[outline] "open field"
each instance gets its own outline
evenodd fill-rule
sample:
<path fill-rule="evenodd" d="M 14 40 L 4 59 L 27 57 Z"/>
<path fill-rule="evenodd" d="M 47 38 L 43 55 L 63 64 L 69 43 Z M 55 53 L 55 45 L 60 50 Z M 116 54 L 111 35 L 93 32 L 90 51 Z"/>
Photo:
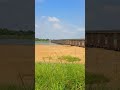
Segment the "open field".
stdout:
<path fill-rule="evenodd" d="M 68 81 L 70 80 L 70 83 L 73 82 L 70 87 L 71 88 L 77 88 L 72 86 L 76 85 L 80 88 L 79 84 L 80 85 L 84 86 L 84 81 L 82 81 L 85 77 L 85 68 L 82 67 L 84 67 L 85 53 L 85 49 L 80 47 L 59 45 L 36 45 L 35 50 L 36 50 L 35 53 L 37 57 L 36 64 L 36 84 L 37 86 L 36 90 L 42 90 L 37 88 L 44 88 L 44 86 L 42 87 L 38 85 L 42 84 L 41 85 L 46 85 L 45 82 L 41 83 L 41 81 L 39 82 L 40 79 L 42 79 L 42 81 L 46 80 L 47 77 L 50 82 L 50 77 L 48 76 L 51 76 L 52 77 L 51 79 L 51 80 L 55 81 L 54 80 L 58 79 L 58 82 L 54 83 L 54 82 L 50 84 L 51 85 L 47 87 L 58 88 L 56 87 L 59 86 L 59 90 L 60 88 L 64 88 L 64 86 L 62 87 L 61 85 L 65 84 L 66 82 L 66 86 L 69 82 Z M 87 48 L 86 51 L 87 51 L 86 56 L 86 68 L 87 72 L 95 73 L 91 76 L 90 74 L 86 74 L 88 75 L 86 79 L 88 84 L 97 83 L 103 82 L 109 81 L 105 78 L 106 77 L 110 80 L 110 82 L 106 84 L 106 86 L 111 87 L 111 86 L 115 87 L 119 87 L 120 77 L 120 52 L 102 49 L 100 48 Z M 25 74 L 29 74 L 33 73 L 32 68 L 33 70 L 34 66 L 31 62 L 33 62 L 34 57 L 33 53 L 29 53 L 33 51 L 34 53 L 34 48 L 30 48 L 34 46 L 24 45 L 0 45 L 0 52 L 1 56 L 0 59 L 2 60 L 0 64 L 0 72 L 1 70 L 0 79 L 0 84 L 8 82 L 8 80 L 12 81 L 15 83 L 21 84 L 21 81 L 19 77 L 18 73 Z M 75 57 L 79 57 L 80 59 L 81 60 L 76 62 L 70 63 L 64 63 L 65 62 L 63 59 L 62 63 L 58 61 L 55 61 L 56 56 L 58 57 L 63 56 L 65 56 L 60 58 L 70 58 L 74 59 L 76 58 L 69 57 L 65 57 L 66 55 L 70 55 Z M 59 84 L 58 83 L 61 80 L 66 81 Z M 49 55 L 53 56 L 48 58 L 42 58 L 44 57 L 48 57 Z M 99 76 L 102 75 L 106 76 L 105 77 Z M 51 62 L 57 62 L 59 63 L 53 63 Z M 11 88 L 15 88 L 13 87 L 11 86 Z M 53 78 L 52 76 L 56 76 L 54 77 Z M 60 76 L 64 75 L 63 76 L 63 77 Z M 95 76 L 96 78 L 96 79 L 94 78 Z M 62 90 L 64 90 L 64 89 L 60 89 Z M 43 61 L 41 60 L 44 59 Z M 72 76 L 74 77 L 69 77 Z M 66 89 L 69 90 L 71 89 Z M 12 50 L 12 54 L 11 52 Z M 8 76 L 9 74 L 9 78 Z"/>
<path fill-rule="evenodd" d="M 70 55 L 71 56 L 80 58 L 80 61 L 76 61 L 76 63 L 79 63 L 84 64 L 85 62 L 85 48 L 73 46 L 65 45 L 35 45 L 35 62 L 56 62 L 60 63 L 58 62 L 62 63 L 60 62 L 64 63 L 68 63 L 64 60 L 59 60 L 58 58 L 62 56 L 69 56 Z"/>
<path fill-rule="evenodd" d="M 36 90 L 81 90 L 85 85 L 85 77 L 84 72 L 85 74 L 84 65 L 74 64 L 60 64 L 56 63 L 58 64 L 54 63 L 37 63 L 36 66 L 36 72 L 35 70 L 36 76 Z"/>
<path fill-rule="evenodd" d="M 83 90 L 87 89 L 85 87 L 85 83 L 86 85 L 93 84 L 99 84 L 104 85 L 104 83 L 109 82 L 109 79 L 103 76 L 103 75 L 91 73 L 87 73 L 87 77 L 85 81 L 85 68 L 84 64 L 80 64 L 66 63 L 68 64 L 62 63 L 46 63 L 42 62 L 44 63 L 36 63 L 35 66 L 36 70 L 35 68 L 35 82 L 36 80 L 35 84 L 35 88 L 37 88 L 34 90 Z M 87 90 L 91 90 L 89 88 L 89 86 Z"/>
<path fill-rule="evenodd" d="M 119 87 L 120 88 L 119 84 L 120 82 L 120 52 L 111 50 L 108 50 L 100 48 L 87 48 L 86 51 L 86 62 L 85 60 L 86 64 L 85 62 L 86 67 L 86 71 L 94 73 L 101 74 L 110 79 L 110 81 L 107 85 L 106 83 L 106 87 L 110 87 L 117 88 Z M 116 90 L 115 88 L 114 90 Z"/>
<path fill-rule="evenodd" d="M 0 45 L 0 71 L 1 71 L 0 75 L 0 90 L 4 90 L 2 89 L 1 88 L 2 86 L 5 90 L 9 90 L 7 89 L 7 84 L 9 88 L 11 88 L 10 90 L 17 90 L 13 88 L 17 88 L 19 86 L 23 87 L 22 82 L 23 79 L 25 85 L 27 86 L 28 85 L 32 85 L 32 83 L 34 79 L 34 47 L 31 45 L 14 45 L 10 44 L 12 45 L 3 44 L 5 45 Z M 24 76 L 25 75 L 30 75 L 28 76 L 22 77 L 22 81 L 20 77 L 20 76 Z M 28 79 L 25 78 L 27 77 Z"/>
<path fill-rule="evenodd" d="M 97 74 L 91 72 L 87 72 L 85 76 L 85 72 L 85 48 L 78 47 L 74 46 L 62 45 L 36 45 L 35 50 L 35 56 L 36 60 L 35 69 L 35 75 L 36 85 L 35 83 L 36 90 L 85 90 L 85 83 L 89 86 L 88 89 L 89 90 L 89 87 L 94 84 L 98 84 L 102 85 L 107 82 L 109 82 L 109 79 L 105 77 L 103 76 L 105 75 L 98 73 L 100 74 L 95 73 Z M 86 75 L 87 77 L 85 82 L 85 77 Z"/>
<path fill-rule="evenodd" d="M 85 69 L 84 64 L 85 54 L 85 49 L 80 47 L 71 46 L 63 45 L 36 45 L 35 48 L 35 63 L 36 61 L 35 68 L 35 78 L 36 82 L 35 86 L 36 90 L 80 90 L 84 88 L 85 84 Z M 73 62 L 71 63 L 71 64 L 68 62 Z M 74 64 L 76 63 L 80 63 L 78 64 Z M 74 62 L 75 60 L 75 63 L 73 63 Z"/>

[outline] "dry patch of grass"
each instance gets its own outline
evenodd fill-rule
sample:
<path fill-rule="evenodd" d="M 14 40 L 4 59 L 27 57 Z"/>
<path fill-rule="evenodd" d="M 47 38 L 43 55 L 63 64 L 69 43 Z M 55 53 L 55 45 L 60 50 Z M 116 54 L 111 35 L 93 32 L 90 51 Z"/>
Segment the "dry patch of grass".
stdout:
<path fill-rule="evenodd" d="M 68 55 L 64 56 L 61 56 L 57 58 L 60 60 L 64 60 L 70 62 L 80 61 L 81 59 L 80 58 Z"/>

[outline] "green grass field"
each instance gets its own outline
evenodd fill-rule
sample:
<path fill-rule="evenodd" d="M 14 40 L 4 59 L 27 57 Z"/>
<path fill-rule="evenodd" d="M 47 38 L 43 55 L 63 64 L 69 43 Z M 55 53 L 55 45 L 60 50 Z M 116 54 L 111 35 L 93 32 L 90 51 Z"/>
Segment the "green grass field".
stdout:
<path fill-rule="evenodd" d="M 103 87 L 105 84 L 105 83 L 109 82 L 109 79 L 103 76 L 104 75 L 99 75 L 91 73 L 85 73 L 85 65 L 83 64 L 75 64 L 71 63 L 67 64 L 59 63 L 36 63 L 35 66 L 35 90 L 81 90 L 85 90 L 85 86 L 88 85 L 87 90 L 95 90 L 91 88 L 93 84 L 97 84 L 98 85 L 98 89 L 102 87 L 103 88 Z M 34 90 L 29 87 L 18 87 L 14 85 L 9 85 L 7 86 L 0 86 L 0 90 Z M 99 89 L 102 90 L 106 90 L 106 89 Z M 90 88 L 92 89 L 89 89 Z"/>
<path fill-rule="evenodd" d="M 35 81 L 36 79 L 35 83 L 36 81 L 36 90 L 80 90 L 81 87 L 82 89 L 85 85 L 85 77 L 84 73 L 85 75 L 84 65 L 74 64 L 58 64 L 50 63 L 52 64 L 48 63 L 40 63 L 38 64 L 37 62 L 36 66 L 36 70 L 35 72 L 36 76 Z"/>
<path fill-rule="evenodd" d="M 90 73 L 86 73 L 86 76 L 85 73 L 85 65 L 81 64 L 82 65 L 78 64 L 72 64 L 74 63 L 70 64 L 50 63 L 36 63 L 35 68 L 35 87 L 36 89 L 34 90 L 84 90 L 85 84 L 85 83 L 89 85 L 96 84 L 103 84 L 107 82 L 109 82 L 109 80 L 105 77 L 102 75 L 98 75 Z M 86 78 L 84 77 L 87 76 Z"/>

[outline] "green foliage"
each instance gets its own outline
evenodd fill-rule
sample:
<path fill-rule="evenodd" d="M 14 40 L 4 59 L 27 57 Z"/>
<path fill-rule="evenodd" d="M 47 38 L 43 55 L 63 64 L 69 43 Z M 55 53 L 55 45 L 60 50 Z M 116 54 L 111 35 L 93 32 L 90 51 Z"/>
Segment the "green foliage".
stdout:
<path fill-rule="evenodd" d="M 80 61 L 80 58 L 68 55 L 66 56 L 61 56 L 57 58 L 61 60 L 67 60 L 65 61 L 71 62 Z"/>
<path fill-rule="evenodd" d="M 85 70 L 84 65 L 74 64 L 63 64 L 47 63 L 36 63 L 35 68 L 35 73 L 36 77 L 35 75 L 36 85 L 35 83 L 36 90 L 82 90 L 82 89 L 85 85 Z"/>
<path fill-rule="evenodd" d="M 35 90 L 85 90 L 85 84 L 89 86 L 89 87 L 93 85 L 94 84 L 102 85 L 110 81 L 109 80 L 109 79 L 105 77 L 102 75 L 90 73 L 85 73 L 85 65 L 81 64 L 68 64 L 52 63 L 36 63 L 35 66 Z"/>
<path fill-rule="evenodd" d="M 30 30 L 26 31 L 20 30 L 19 31 L 15 30 L 9 30 L 6 28 L 2 28 L 4 29 L 0 28 L 0 35 L 33 35 L 34 33 L 34 32 Z"/>
<path fill-rule="evenodd" d="M 11 39 L 22 39 L 20 38 L 25 39 L 32 39 L 33 38 L 34 40 L 34 36 L 35 32 L 30 30 L 26 31 L 22 30 L 16 31 L 18 30 L 9 30 L 6 28 L 0 28 L 0 38 L 4 39 L 8 39 L 6 38 Z"/>
<path fill-rule="evenodd" d="M 49 39 L 43 39 L 35 38 L 35 41 L 49 41 Z"/>

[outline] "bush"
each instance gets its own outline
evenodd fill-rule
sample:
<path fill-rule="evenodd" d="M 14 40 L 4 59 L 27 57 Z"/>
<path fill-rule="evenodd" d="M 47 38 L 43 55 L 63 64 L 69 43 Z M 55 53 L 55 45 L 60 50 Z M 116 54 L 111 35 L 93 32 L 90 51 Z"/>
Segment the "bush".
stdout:
<path fill-rule="evenodd" d="M 61 60 L 67 60 L 65 61 L 71 62 L 80 61 L 80 58 L 68 55 L 66 56 L 61 56 L 57 58 Z"/>

